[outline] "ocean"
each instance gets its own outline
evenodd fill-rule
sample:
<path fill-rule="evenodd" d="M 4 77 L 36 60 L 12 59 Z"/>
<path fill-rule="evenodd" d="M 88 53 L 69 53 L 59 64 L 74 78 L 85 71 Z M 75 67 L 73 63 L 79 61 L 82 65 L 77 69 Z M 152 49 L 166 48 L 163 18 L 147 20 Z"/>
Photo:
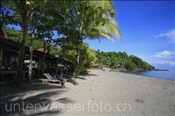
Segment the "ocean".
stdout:
<path fill-rule="evenodd" d="M 175 71 L 174 70 L 171 70 L 167 71 L 149 71 L 135 72 L 130 74 L 135 74 L 139 75 L 146 76 L 154 78 L 158 78 L 171 80 L 175 80 Z"/>

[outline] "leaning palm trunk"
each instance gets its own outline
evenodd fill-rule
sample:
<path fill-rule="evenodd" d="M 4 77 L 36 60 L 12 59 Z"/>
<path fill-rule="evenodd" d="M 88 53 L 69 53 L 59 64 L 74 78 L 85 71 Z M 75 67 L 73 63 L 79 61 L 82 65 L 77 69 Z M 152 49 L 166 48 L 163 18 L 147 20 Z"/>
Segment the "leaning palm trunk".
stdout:
<path fill-rule="evenodd" d="M 26 15 L 24 14 L 22 17 L 22 25 L 23 23 L 22 28 L 22 34 L 20 42 L 19 58 L 19 60 L 17 70 L 15 77 L 15 86 L 18 87 L 19 87 L 21 83 L 22 73 L 23 66 L 24 60 L 25 48 L 25 44 L 27 29 L 27 24 L 28 20 Z"/>

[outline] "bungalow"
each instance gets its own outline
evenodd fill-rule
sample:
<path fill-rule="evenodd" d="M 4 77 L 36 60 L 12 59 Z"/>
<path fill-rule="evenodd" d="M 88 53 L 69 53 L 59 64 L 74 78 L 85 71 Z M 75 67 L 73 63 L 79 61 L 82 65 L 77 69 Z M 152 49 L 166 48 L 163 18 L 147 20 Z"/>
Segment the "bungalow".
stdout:
<path fill-rule="evenodd" d="M 1 27 L 0 30 L 0 78 L 1 76 L 0 80 L 8 80 L 14 78 L 14 73 L 15 75 L 16 71 L 18 60 L 18 56 L 20 45 L 20 44 L 9 39 L 3 27 Z M 43 56 L 45 55 L 46 66 L 49 72 L 50 71 L 56 71 L 56 65 L 58 61 L 58 58 L 48 53 L 49 52 L 44 53 L 41 48 L 39 49 L 37 49 L 33 50 L 33 56 L 32 58 L 33 62 L 37 63 L 37 66 L 33 66 L 33 76 L 39 77 L 41 74 L 41 70 L 43 63 Z M 30 52 L 30 48 L 26 46 L 25 47 L 25 59 L 22 74 L 23 72 L 23 79 L 28 78 L 28 66 L 27 61 L 29 60 Z"/>

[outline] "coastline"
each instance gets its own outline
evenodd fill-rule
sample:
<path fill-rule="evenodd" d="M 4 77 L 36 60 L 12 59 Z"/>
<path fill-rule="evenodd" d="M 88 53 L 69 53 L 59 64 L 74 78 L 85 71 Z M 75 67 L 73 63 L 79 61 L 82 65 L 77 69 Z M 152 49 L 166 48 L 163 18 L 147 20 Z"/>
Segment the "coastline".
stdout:
<path fill-rule="evenodd" d="M 74 80 L 79 84 L 75 85 L 67 82 L 65 88 L 60 88 L 59 85 L 51 84 L 43 84 L 39 83 L 40 86 L 44 86 L 39 89 L 35 90 L 35 89 L 31 90 L 33 86 L 30 85 L 27 91 L 24 91 L 25 87 L 22 88 L 20 92 L 10 95 L 12 97 L 5 95 L 6 91 L 2 88 L 1 100 L 5 100 L 11 102 L 23 100 L 30 103 L 32 101 L 30 98 L 34 97 L 34 101 L 31 103 L 38 103 L 41 98 L 49 99 L 50 109 L 46 112 L 37 111 L 29 112 L 19 112 L 27 115 L 34 115 L 38 114 L 47 115 L 55 116 L 59 114 L 60 115 L 111 115 L 120 116 L 124 115 L 131 116 L 144 116 L 148 115 L 149 116 L 153 115 L 158 116 L 174 116 L 175 112 L 175 81 L 154 78 L 143 76 L 136 75 L 119 72 L 113 72 L 97 70 L 89 70 L 89 73 L 86 75 L 81 75 Z M 59 104 L 63 104 L 57 109 L 55 109 L 55 106 L 61 105 Z M 50 111 L 51 109 L 56 111 Z M 44 94 L 46 96 L 41 96 Z"/>
<path fill-rule="evenodd" d="M 133 72 L 123 72 L 125 73 L 137 75 L 144 76 L 152 78 L 156 78 L 160 79 L 169 80 L 175 81 L 175 72 L 172 70 L 164 71 L 150 70 L 152 71 L 147 71 Z"/>

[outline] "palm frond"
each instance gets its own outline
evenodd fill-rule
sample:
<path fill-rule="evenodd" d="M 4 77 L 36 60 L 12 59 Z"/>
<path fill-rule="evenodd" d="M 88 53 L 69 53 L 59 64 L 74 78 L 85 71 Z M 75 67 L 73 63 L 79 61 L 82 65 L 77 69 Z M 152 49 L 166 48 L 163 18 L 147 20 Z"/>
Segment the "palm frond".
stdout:
<path fill-rule="evenodd" d="M 107 38 L 109 40 L 114 41 L 114 40 L 113 36 L 109 33 L 108 33 L 102 32 L 104 33 L 100 33 L 100 36 Z"/>
<path fill-rule="evenodd" d="M 109 30 L 107 31 L 114 35 L 119 39 L 121 38 L 121 34 L 119 30 L 116 26 L 116 25 L 111 24 L 107 24 L 103 27 L 105 27 L 105 29 Z"/>

